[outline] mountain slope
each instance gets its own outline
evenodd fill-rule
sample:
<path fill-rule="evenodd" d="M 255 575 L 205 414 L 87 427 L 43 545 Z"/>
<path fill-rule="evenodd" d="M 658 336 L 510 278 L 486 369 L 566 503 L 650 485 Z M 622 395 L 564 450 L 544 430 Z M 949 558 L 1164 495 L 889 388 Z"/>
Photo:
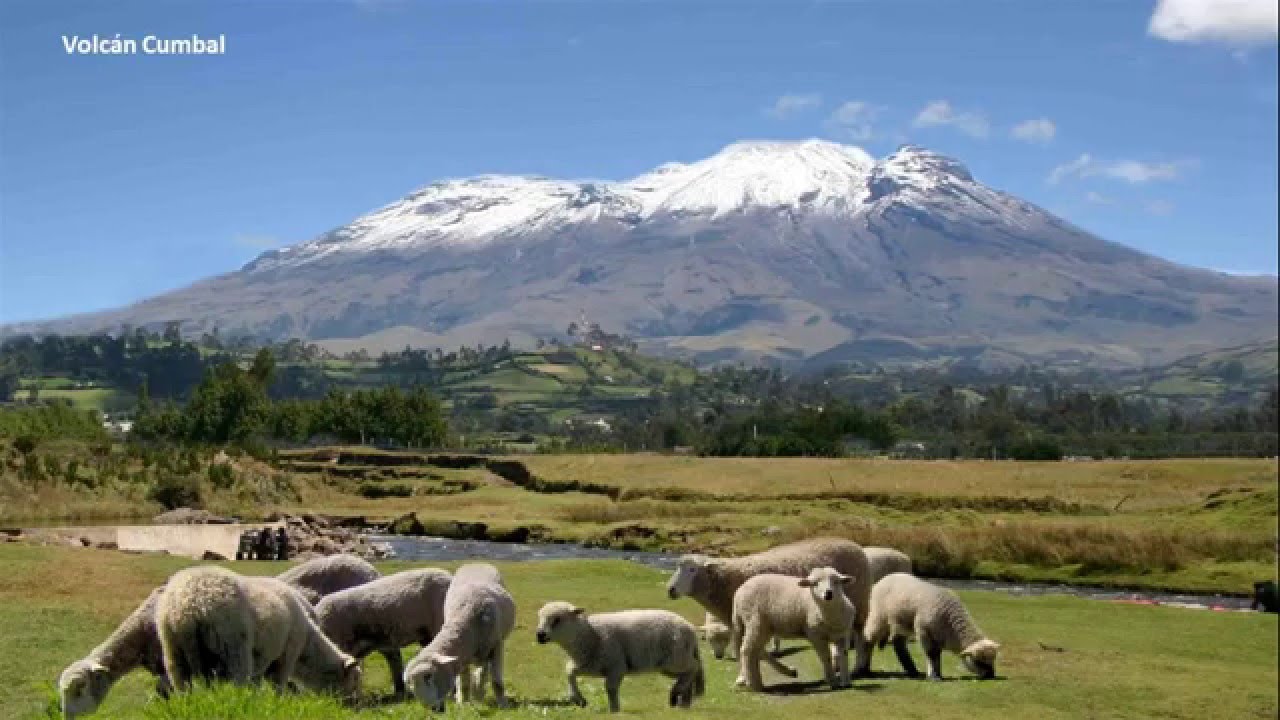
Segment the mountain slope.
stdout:
<path fill-rule="evenodd" d="M 1028 203 L 978 183 L 958 161 L 910 145 L 877 162 L 860 149 L 812 139 L 801 143 L 741 142 L 695 164 L 667 164 L 625 183 L 570 182 L 539 178 L 490 176 L 436 183 L 309 242 L 264 254 L 242 269 L 117 311 L 80 316 L 20 329 L 69 332 L 181 320 L 189 333 L 208 330 L 359 344 L 364 337 L 394 346 L 403 337 L 449 345 L 554 336 L 583 314 L 609 331 L 633 334 L 652 346 L 695 354 L 705 360 L 764 357 L 825 362 L 850 359 L 909 360 L 947 355 L 998 364 L 1028 361 L 1136 366 L 1275 336 L 1277 291 L 1275 277 L 1241 278 L 1177 265 L 1095 237 Z"/>

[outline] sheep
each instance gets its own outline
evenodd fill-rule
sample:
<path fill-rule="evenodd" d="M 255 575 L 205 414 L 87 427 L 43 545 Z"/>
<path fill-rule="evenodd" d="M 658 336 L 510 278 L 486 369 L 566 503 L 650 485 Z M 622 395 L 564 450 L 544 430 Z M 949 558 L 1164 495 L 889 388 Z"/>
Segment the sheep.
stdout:
<path fill-rule="evenodd" d="M 863 549 L 867 557 L 869 566 L 872 586 L 881 579 L 889 574 L 898 572 L 907 573 L 913 573 L 913 567 L 911 557 L 895 548 L 865 546 Z"/>
<path fill-rule="evenodd" d="M 321 598 L 327 595 L 376 580 L 381 576 L 378 570 L 370 563 L 355 555 L 346 553 L 319 557 L 297 565 L 279 574 L 277 578 L 297 588 L 312 606 L 318 604 Z"/>
<path fill-rule="evenodd" d="M 93 712 L 98 708 L 115 682 L 135 668 L 144 667 L 156 677 L 157 693 L 162 697 L 168 697 L 170 687 L 164 670 L 163 653 L 155 622 L 155 610 L 164 586 L 153 590 L 147 597 L 117 628 L 106 640 L 95 648 L 85 657 L 72 663 L 61 674 L 58 685 L 62 710 L 65 718 L 72 718 Z"/>
<path fill-rule="evenodd" d="M 296 589 L 284 582 L 272 577 L 243 577 L 218 566 L 199 566 L 179 571 L 170 580 L 157 605 L 156 620 L 163 651 L 165 670 L 175 689 L 188 690 L 193 679 L 224 680 L 243 685 L 265 678 L 284 691 L 290 678 L 296 676 L 304 684 L 317 690 L 338 689 L 348 697 L 358 692 L 360 677 L 359 662 L 336 647 L 313 621 L 313 609 Z"/>
<path fill-rule="evenodd" d="M 506 588 L 497 569 L 490 564 L 466 564 L 456 570 L 444 601 L 444 624 L 429 644 L 410 661 L 404 673 L 404 681 L 424 705 L 438 712 L 443 712 L 447 696 L 456 684 L 458 702 L 467 702 L 474 695 L 476 701 L 483 700 L 485 676 L 490 675 L 497 706 L 507 707 L 503 674 L 503 644 L 515 626 L 515 602 Z M 473 674 L 469 671 L 472 665 L 478 665 Z"/>
<path fill-rule="evenodd" d="M 395 695 L 406 695 L 400 654 L 401 648 L 411 644 L 428 645 L 443 625 L 445 598 L 452 579 L 448 572 L 436 569 L 417 569 L 398 573 L 327 595 L 315 606 L 318 624 L 327 636 L 343 650 L 360 660 L 375 650 L 381 652 L 391 668 Z"/>
<path fill-rule="evenodd" d="M 865 630 L 865 638 L 869 646 L 882 648 L 891 640 L 897 657 L 907 676 L 920 677 L 907 646 L 907 638 L 917 637 L 926 655 L 929 681 L 941 681 L 941 653 L 943 648 L 959 655 L 968 669 L 982 680 L 995 677 L 995 664 L 1000 645 L 987 638 L 977 626 L 954 591 L 931 584 L 907 573 L 892 573 L 881 580 L 873 587 L 870 613 Z"/>
<path fill-rule="evenodd" d="M 697 629 L 679 615 L 665 610 L 635 610 L 587 615 L 583 609 L 566 602 L 549 602 L 540 609 L 536 637 L 538 644 L 555 642 L 570 656 L 566 668 L 571 702 L 582 707 L 587 704 L 577 684 L 577 676 L 582 675 L 604 677 L 610 712 L 620 712 L 619 689 L 623 678 L 627 673 L 660 672 L 675 679 L 669 694 L 669 706 L 689 708 L 694 696 L 705 694 L 705 676 L 698 648 Z"/>
<path fill-rule="evenodd" d="M 376 580 L 382 576 L 372 564 L 360 557 L 348 552 L 311 559 L 279 574 L 278 578 L 296 587 L 314 607 L 324 596 Z M 387 663 L 397 696 L 405 693 L 402 682 L 403 662 L 399 648 L 379 651 Z"/>
<path fill-rule="evenodd" d="M 708 611 L 705 615 L 704 624 L 699 628 L 703 637 L 709 644 L 716 659 L 723 659 L 730 643 L 732 632 L 728 625 L 721 622 Z"/>
<path fill-rule="evenodd" d="M 702 555 L 686 555 L 682 557 L 667 586 L 669 598 L 691 597 L 721 622 L 727 624 L 731 623 L 734 592 L 751 576 L 767 573 L 804 577 L 814 568 L 828 566 L 855 579 L 844 590 L 855 607 L 853 643 L 856 657 L 853 674 L 860 676 L 869 672 L 870 654 L 863 639 L 863 628 L 868 608 L 871 585 L 867 558 L 861 547 L 852 541 L 836 538 L 814 538 L 776 547 L 753 555 L 736 558 L 715 559 Z M 735 658 L 739 648 L 733 646 L 732 650 Z"/>
<path fill-rule="evenodd" d="M 740 640 L 740 670 L 737 683 L 756 691 L 764 690 L 759 665 L 762 655 L 778 672 L 794 678 L 797 673 L 763 652 L 770 637 L 808 638 L 822 664 L 825 678 L 833 690 L 849 686 L 848 654 L 856 608 L 844 591 L 856 579 L 829 567 L 813 569 L 805 578 L 773 574 L 757 575 L 747 580 L 735 593 L 733 603 L 733 633 L 735 644 Z M 833 670 L 833 657 L 838 667 Z"/>

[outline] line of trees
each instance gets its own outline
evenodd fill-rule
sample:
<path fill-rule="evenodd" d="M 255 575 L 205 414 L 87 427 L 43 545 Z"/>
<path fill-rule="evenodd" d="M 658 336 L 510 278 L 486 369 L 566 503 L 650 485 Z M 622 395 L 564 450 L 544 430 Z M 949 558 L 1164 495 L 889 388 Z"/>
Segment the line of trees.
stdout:
<path fill-rule="evenodd" d="M 144 383 L 140 390 L 133 434 L 139 439 L 203 444 L 251 446 L 263 443 L 300 443 L 319 437 L 354 443 L 381 443 L 413 447 L 441 446 L 448 432 L 440 402 L 425 388 L 417 387 L 405 391 L 393 386 L 345 391 L 333 388 L 321 398 L 313 400 L 300 399 L 272 400 L 267 391 L 276 366 L 270 349 L 260 350 L 247 370 L 234 363 L 224 363 L 209 370 L 185 405 L 153 402 Z"/>

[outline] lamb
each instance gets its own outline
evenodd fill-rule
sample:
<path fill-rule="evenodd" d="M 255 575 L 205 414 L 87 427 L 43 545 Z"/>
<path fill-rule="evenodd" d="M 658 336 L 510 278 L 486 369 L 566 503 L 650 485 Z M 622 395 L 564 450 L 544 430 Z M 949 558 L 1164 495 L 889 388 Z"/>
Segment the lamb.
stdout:
<path fill-rule="evenodd" d="M 730 643 L 732 632 L 728 625 L 721 622 L 708 611 L 705 615 L 704 624 L 699 628 L 703 637 L 710 646 L 716 659 L 723 659 Z"/>
<path fill-rule="evenodd" d="M 400 654 L 402 647 L 412 644 L 428 645 L 443 626 L 445 598 L 452 579 L 448 572 L 436 569 L 417 569 L 398 573 L 327 595 L 316 606 L 318 625 L 339 648 L 361 660 L 375 650 L 381 652 L 391 666 L 395 694 L 402 697 L 406 692 Z"/>
<path fill-rule="evenodd" d="M 277 578 L 241 576 L 218 566 L 199 566 L 180 571 L 171 578 L 157 605 L 156 620 L 163 651 L 165 671 L 176 689 L 187 690 L 195 678 L 207 681 L 224 680 L 243 685 L 265 678 L 284 691 L 291 676 L 317 690 L 339 689 L 348 698 L 358 692 L 360 677 L 359 662 L 336 647 L 315 624 L 311 607 L 297 590 Z"/>
<path fill-rule="evenodd" d="M 845 593 L 855 606 L 853 643 L 856 657 L 854 673 L 861 676 L 870 670 L 870 654 L 863 639 L 863 628 L 868 610 L 871 585 L 867 557 L 859 544 L 839 538 L 815 538 L 776 547 L 753 555 L 729 559 L 716 559 L 701 555 L 684 555 L 668 584 L 668 595 L 673 599 L 689 595 L 721 622 L 727 624 L 731 622 L 734 594 L 742 584 L 752 576 L 767 573 L 804 577 L 814 568 L 828 566 L 854 578 L 845 588 Z M 736 656 L 738 648 L 732 650 Z"/>
<path fill-rule="evenodd" d="M 566 667 L 571 701 L 581 707 L 587 704 L 577 684 L 577 676 L 582 675 L 604 677 L 610 712 L 620 712 L 619 691 L 623 677 L 628 673 L 659 672 L 675 679 L 669 694 L 669 706 L 689 708 L 694 696 L 705 694 L 705 678 L 698 647 L 697 630 L 690 623 L 674 613 L 663 610 L 635 610 L 587 615 L 583 609 L 566 602 L 551 602 L 541 607 L 536 635 L 538 643 L 556 642 L 570 657 Z"/>
<path fill-rule="evenodd" d="M 164 668 L 162 648 L 155 623 L 155 610 L 164 586 L 154 590 L 117 628 L 106 640 L 95 648 L 85 657 L 72 663 L 61 674 L 58 684 L 62 710 L 65 718 L 72 718 L 93 712 L 98 708 L 115 682 L 137 667 L 144 667 L 157 678 L 157 693 L 163 697 L 168 697 L 170 687 Z"/>
<path fill-rule="evenodd" d="M 905 674 L 914 677 L 920 676 L 907 647 L 907 638 L 914 636 L 918 638 L 927 658 L 928 680 L 941 681 L 941 651 L 946 649 L 959 655 L 968 669 L 981 679 L 989 679 L 995 676 L 995 662 L 1000 646 L 983 634 L 955 593 L 905 573 L 892 573 L 881 580 L 873 587 L 870 614 L 864 631 L 867 644 L 881 648 L 890 640 Z"/>
<path fill-rule="evenodd" d="M 893 548 L 868 546 L 863 548 L 868 560 L 870 570 L 872 586 L 881 579 L 889 574 L 898 572 L 907 573 L 913 573 L 912 559 L 906 554 Z"/>
<path fill-rule="evenodd" d="M 464 564 L 455 573 L 444 600 L 444 624 L 432 640 L 409 663 L 404 674 L 404 681 L 423 704 L 438 712 L 443 712 L 447 695 L 456 686 L 458 703 L 483 699 L 485 676 L 490 675 L 497 706 L 507 707 L 503 674 L 503 644 L 515 626 L 515 602 L 506 588 L 497 569 L 490 564 Z"/>
<path fill-rule="evenodd" d="M 740 670 L 737 683 L 758 691 L 764 690 L 759 665 L 762 656 L 779 672 L 794 678 L 796 673 L 764 652 L 768 639 L 780 636 L 808 639 L 822 663 L 825 679 L 833 690 L 849 686 L 848 653 L 856 607 L 845 594 L 845 589 L 856 579 L 829 567 L 813 569 L 804 579 L 775 574 L 757 575 L 747 580 L 735 593 L 733 603 L 733 632 L 735 641 L 740 640 Z M 835 671 L 832 666 L 833 657 L 837 666 Z"/>

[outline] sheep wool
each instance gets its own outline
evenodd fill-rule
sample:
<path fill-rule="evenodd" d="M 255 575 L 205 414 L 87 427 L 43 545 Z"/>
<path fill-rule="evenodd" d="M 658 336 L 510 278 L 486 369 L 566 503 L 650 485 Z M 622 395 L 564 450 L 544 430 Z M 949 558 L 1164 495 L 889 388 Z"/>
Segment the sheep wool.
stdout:
<path fill-rule="evenodd" d="M 415 643 L 426 647 L 439 632 L 444 623 L 445 599 L 452 580 L 450 573 L 437 569 L 418 569 L 397 573 L 327 595 L 316 606 L 317 621 L 324 633 L 340 648 L 358 659 L 362 659 L 374 651 L 380 652 L 388 659 L 396 694 L 401 696 L 406 692 L 400 655 L 401 648 Z"/>
<path fill-rule="evenodd" d="M 968 669 L 980 678 L 987 679 L 994 677 L 999 644 L 987 638 L 978 627 L 963 604 L 954 592 L 905 573 L 893 573 L 880 580 L 872 590 L 871 609 L 865 632 L 868 645 L 882 648 L 890 640 L 904 672 L 911 676 L 919 676 L 907 646 L 907 639 L 915 636 L 926 654 L 929 680 L 941 680 L 941 652 L 945 649 L 960 656 Z"/>
<path fill-rule="evenodd" d="M 488 564 L 466 564 L 457 569 L 445 597 L 443 626 L 433 639 L 410 661 L 404 673 L 404 682 L 424 705 L 436 711 L 443 711 L 447 697 L 456 686 L 457 702 L 482 701 L 486 677 L 491 681 L 497 706 L 507 707 L 503 674 L 504 642 L 514 628 L 516 607 L 496 568 Z"/>
<path fill-rule="evenodd" d="M 668 584 L 668 595 L 673 599 L 685 596 L 691 597 L 724 624 L 731 623 L 734 595 L 744 582 L 755 575 L 770 573 L 802 578 L 815 568 L 830 567 L 854 579 L 845 586 L 845 593 L 855 606 L 853 643 L 856 656 L 854 672 L 859 675 L 869 672 L 870 654 L 863 639 L 863 628 L 866 620 L 872 583 L 866 554 L 858 544 L 846 539 L 823 537 L 782 545 L 756 554 L 735 558 L 711 558 L 704 555 L 686 555 L 682 557 Z"/>
<path fill-rule="evenodd" d="M 705 676 L 699 653 L 697 630 L 679 615 L 665 610 L 635 610 L 587 615 L 584 610 L 565 602 L 551 602 L 541 607 L 536 635 L 539 644 L 557 643 L 570 657 L 566 668 L 571 701 L 580 706 L 587 705 L 577 683 L 577 676 L 584 675 L 604 678 L 611 712 L 620 712 L 619 689 L 624 676 L 631 673 L 660 672 L 675 680 L 668 697 L 670 707 L 689 707 L 694 697 L 705 693 Z"/>
<path fill-rule="evenodd" d="M 794 678 L 797 672 L 765 653 L 766 644 L 772 637 L 808 638 L 822 665 L 825 679 L 833 690 L 849 686 L 848 651 L 852 638 L 852 623 L 856 608 L 845 594 L 845 588 L 855 580 L 830 567 L 816 568 L 803 578 L 774 574 L 757 575 L 747 580 L 735 593 L 733 608 L 733 630 L 735 643 L 740 637 L 740 671 L 737 683 L 758 691 L 764 690 L 759 664 L 762 657 L 779 673 Z"/>
<path fill-rule="evenodd" d="M 116 629 L 106 640 L 95 648 L 85 657 L 72 663 L 61 674 L 58 684 L 61 706 L 65 718 L 72 718 L 93 712 L 102 703 L 110 689 L 119 679 L 137 667 L 143 667 L 157 677 L 157 693 L 166 698 L 169 693 L 169 684 L 164 668 L 163 652 L 155 621 L 156 609 L 163 587 L 154 590 Z"/>
<path fill-rule="evenodd" d="M 297 565 L 279 574 L 277 578 L 297 588 L 313 606 L 324 596 L 376 580 L 380 577 L 380 573 L 372 564 L 354 554 L 344 553 L 315 558 Z"/>
<path fill-rule="evenodd" d="M 870 571 L 872 585 L 887 575 L 898 572 L 907 573 L 913 573 L 913 566 L 911 558 L 906 554 L 893 548 L 865 546 L 863 549 L 867 557 Z"/>

